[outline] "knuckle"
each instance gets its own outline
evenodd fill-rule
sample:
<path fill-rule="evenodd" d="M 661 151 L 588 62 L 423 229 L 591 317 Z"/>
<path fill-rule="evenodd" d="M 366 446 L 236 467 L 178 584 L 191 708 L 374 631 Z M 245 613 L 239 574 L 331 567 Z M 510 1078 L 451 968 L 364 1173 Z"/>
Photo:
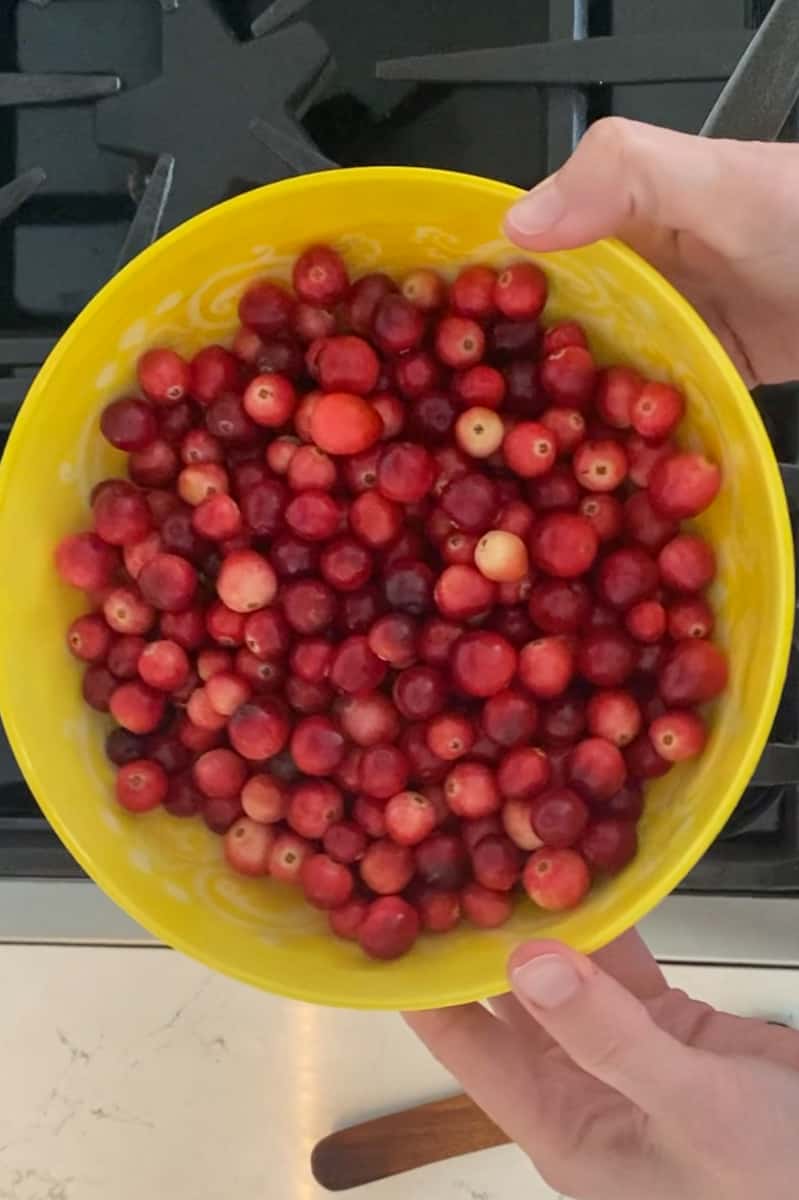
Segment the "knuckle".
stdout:
<path fill-rule="evenodd" d="M 581 144 L 593 152 L 600 153 L 606 156 L 621 157 L 629 145 L 632 134 L 632 123 L 624 118 L 612 116 L 602 118 L 591 125 L 581 140 Z"/>

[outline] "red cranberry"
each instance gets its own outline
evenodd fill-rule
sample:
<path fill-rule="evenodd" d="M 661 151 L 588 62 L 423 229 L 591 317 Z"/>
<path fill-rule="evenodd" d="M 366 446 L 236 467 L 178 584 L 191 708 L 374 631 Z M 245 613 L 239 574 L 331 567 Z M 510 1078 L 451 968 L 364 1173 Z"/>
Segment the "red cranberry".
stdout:
<path fill-rule="evenodd" d="M 366 834 L 359 824 L 348 820 L 336 821 L 327 828 L 323 836 L 323 843 L 325 851 L 334 861 L 349 864 L 357 862 L 362 858 L 367 848 L 368 842 Z"/>
<path fill-rule="evenodd" d="M 360 875 L 364 883 L 374 892 L 385 895 L 401 892 L 409 883 L 414 873 L 414 860 L 412 852 L 407 846 L 399 844 L 386 838 L 371 843 L 359 864 Z"/>
<path fill-rule="evenodd" d="M 435 460 L 422 446 L 407 442 L 396 442 L 386 447 L 379 460 L 377 484 L 380 493 L 388 499 L 401 504 L 410 504 L 422 499 L 430 492 L 436 477 L 436 467 Z"/>
<path fill-rule="evenodd" d="M 71 623 L 67 635 L 67 644 L 70 651 L 75 657 L 84 662 L 99 662 L 105 659 L 111 646 L 112 636 L 109 627 L 99 614 L 85 614 Z"/>
<path fill-rule="evenodd" d="M 502 448 L 503 458 L 509 469 L 522 478 L 533 478 L 547 473 L 554 464 L 557 452 L 556 435 L 542 423 L 530 421 L 521 421 L 505 437 Z"/>
<path fill-rule="evenodd" d="M 390 960 L 401 956 L 410 950 L 418 935 L 419 929 L 419 917 L 415 909 L 399 896 L 390 895 L 382 897 L 372 902 L 357 931 L 358 942 L 368 956 L 382 960 Z"/>
<path fill-rule="evenodd" d="M 367 638 L 361 635 L 344 639 L 335 649 L 332 660 L 329 678 L 334 687 L 343 692 L 362 695 L 373 691 L 380 686 L 385 676 L 386 666 L 370 649 Z"/>
<path fill-rule="evenodd" d="M 466 848 L 460 838 L 450 834 L 434 833 L 416 846 L 414 854 L 416 874 L 423 883 L 436 890 L 447 891 L 454 890 L 462 886 L 468 876 L 469 864 Z"/>
<path fill-rule="evenodd" d="M 600 566 L 597 577 L 598 592 L 602 600 L 613 607 L 625 609 L 649 597 L 657 588 L 659 581 L 658 566 L 649 554 L 639 547 L 629 546 L 612 552 L 605 557 Z"/>
<path fill-rule="evenodd" d="M 329 829 L 343 817 L 344 803 L 340 790 L 327 780 L 309 780 L 296 785 L 290 795 L 286 819 L 291 828 L 301 836 L 310 839 L 322 839 Z"/>
<path fill-rule="evenodd" d="M 647 487 L 655 467 L 664 460 L 673 456 L 676 451 L 676 445 L 669 439 L 659 442 L 651 442 L 647 441 L 636 434 L 630 434 L 625 441 L 625 448 L 627 454 L 630 480 L 637 486 L 643 488 Z"/>
<path fill-rule="evenodd" d="M 501 813 L 501 823 L 507 835 L 518 848 L 527 852 L 540 848 L 543 844 L 542 840 L 533 829 L 531 821 L 533 806 L 533 800 L 519 797 L 507 800 L 503 805 Z"/>
<path fill-rule="evenodd" d="M 637 433 L 646 439 L 659 440 L 667 437 L 674 431 L 684 415 L 685 403 L 683 396 L 677 389 L 669 385 L 648 380 L 635 398 L 630 409 L 631 422 Z"/>
<path fill-rule="evenodd" d="M 189 390 L 196 401 L 207 407 L 227 393 L 237 390 L 240 379 L 240 366 L 235 356 L 221 346 L 211 345 L 200 350 L 192 359 L 190 365 L 190 381 Z"/>
<path fill-rule="evenodd" d="M 554 435 L 558 453 L 563 455 L 572 453 L 586 436 L 586 423 L 582 414 L 576 409 L 554 407 L 542 412 L 539 422 Z"/>
<path fill-rule="evenodd" d="M 332 248 L 326 245 L 313 245 L 304 251 L 294 263 L 292 274 L 293 287 L 300 299 L 310 304 L 327 305 L 334 305 L 344 298 L 349 288 L 349 280 L 346 266 L 340 255 Z"/>
<path fill-rule="evenodd" d="M 567 787 L 547 791 L 533 800 L 531 808 L 531 823 L 534 832 L 544 845 L 559 848 L 565 848 L 576 843 L 586 827 L 589 817 L 589 811 L 587 805 L 575 791 Z"/>
<path fill-rule="evenodd" d="M 569 778 L 575 788 L 590 800 L 598 802 L 608 799 L 620 789 L 625 781 L 627 772 L 624 759 L 617 745 L 601 737 L 592 737 L 582 741 L 574 748 L 569 763 Z"/>
<path fill-rule="evenodd" d="M 135 397 L 125 397 L 111 403 L 103 411 L 100 422 L 101 431 L 108 442 L 117 449 L 130 452 L 144 449 L 156 440 L 158 432 L 158 424 L 153 408 L 148 404 Z"/>
<path fill-rule="evenodd" d="M 540 734 L 549 745 L 558 745 L 572 743 L 580 737 L 586 725 L 585 708 L 581 695 L 568 691 L 561 696 L 543 706 L 540 711 Z M 550 766 L 553 766 L 552 758 L 550 754 Z"/>
<path fill-rule="evenodd" d="M 659 777 L 667 773 L 671 766 L 669 762 L 660 756 L 652 744 L 647 733 L 641 733 L 624 749 L 624 757 L 628 772 L 631 777 L 642 780 Z"/>
<path fill-rule="evenodd" d="M 144 497 L 133 486 L 103 490 L 93 502 L 93 517 L 96 532 L 103 541 L 113 546 L 121 546 L 140 541 L 150 530 L 152 523 L 149 507 Z M 91 544 L 85 541 L 79 544 L 69 543 L 73 551 L 72 557 L 76 560 L 79 549 L 85 562 L 89 561 L 88 551 Z M 63 562 L 67 556 L 62 550 L 61 557 L 55 560 Z M 61 542 L 62 548 L 68 543 Z"/>
<path fill-rule="evenodd" d="M 416 616 L 420 615 L 432 607 L 433 593 L 433 573 L 425 563 L 401 559 L 394 562 L 385 569 L 383 575 L 383 592 L 386 602 L 391 610 Z"/>
<path fill-rule="evenodd" d="M 634 822 L 610 817 L 603 817 L 590 823 L 580 841 L 579 850 L 591 868 L 613 874 L 619 871 L 633 859 L 637 851 L 637 834 Z"/>
<path fill-rule="evenodd" d="M 287 497 L 286 487 L 277 479 L 267 479 L 247 487 L 239 496 L 239 504 L 246 525 L 256 537 L 271 537 L 278 531 Z"/>
<path fill-rule="evenodd" d="M 668 630 L 669 636 L 676 641 L 688 638 L 706 638 L 712 633 L 714 626 L 714 614 L 705 600 L 700 597 L 691 597 L 675 601 L 670 607 L 667 614 Z"/>
<path fill-rule="evenodd" d="M 429 933 L 446 933 L 457 926 L 461 916 L 461 904 L 457 892 L 442 892 L 427 888 L 423 888 L 414 894 L 414 900 L 423 928 Z"/>
<path fill-rule="evenodd" d="M 595 398 L 596 407 L 600 417 L 609 426 L 620 429 L 629 428 L 632 422 L 632 407 L 644 385 L 644 381 L 638 373 L 628 367 L 614 366 L 599 372 Z"/>
<path fill-rule="evenodd" d="M 534 747 L 517 747 L 504 755 L 497 771 L 497 783 L 502 796 L 511 799 L 530 798 L 548 785 L 550 777 L 550 768 L 547 756 L 541 749 Z"/>
<path fill-rule="evenodd" d="M 532 263 L 524 261 L 512 264 L 504 269 L 497 278 L 493 296 L 495 305 L 503 315 L 514 321 L 534 318 L 538 316 L 545 304 L 548 289 L 546 277 L 539 267 Z"/>
<path fill-rule="evenodd" d="M 303 862 L 300 872 L 300 879 L 306 899 L 315 907 L 323 909 L 334 909 L 346 903 L 352 894 L 354 883 L 351 873 L 346 866 L 335 861 L 326 854 L 317 854 L 309 857 Z"/>
<path fill-rule="evenodd" d="M 275 373 L 264 373 L 256 376 L 250 381 L 243 395 L 243 407 L 248 416 L 259 426 L 277 428 L 285 424 L 291 416 L 296 404 L 296 394 L 293 384 L 286 376 Z"/>
<path fill-rule="evenodd" d="M 544 390 L 554 404 L 583 411 L 589 403 L 594 391 L 597 372 L 592 356 L 587 349 L 577 346 L 567 346 L 545 357 L 541 362 L 539 379 Z"/>
<path fill-rule="evenodd" d="M 211 404 L 206 411 L 206 427 L 212 435 L 228 445 L 238 445 L 255 441 L 257 437 L 258 427 L 247 414 L 238 396 L 231 394 L 222 396 Z"/>
<path fill-rule="evenodd" d="M 286 507 L 284 515 L 286 523 L 297 536 L 311 541 L 326 540 L 338 530 L 341 516 L 339 505 L 331 496 L 317 489 L 310 489 L 295 496 Z"/>
<path fill-rule="evenodd" d="M 625 626 L 629 634 L 638 641 L 646 644 L 658 642 L 663 636 L 666 630 L 666 611 L 661 603 L 651 600 L 638 602 L 630 608 L 625 615 Z"/>
<path fill-rule="evenodd" d="M 535 851 L 529 858 L 522 876 L 523 886 L 534 903 L 545 910 L 554 911 L 568 910 L 577 906 L 590 888 L 590 875 L 584 859 L 576 850 L 568 849 L 547 848 Z"/>
<path fill-rule="evenodd" d="M 562 578 L 573 578 L 583 574 L 589 569 L 595 559 L 599 543 L 596 533 L 590 521 L 583 516 L 569 513 L 554 513 L 542 516 L 534 527 L 530 537 L 530 553 L 534 565 L 551 575 Z"/>
<path fill-rule="evenodd" d="M 335 724 L 327 717 L 317 715 L 307 717 L 297 723 L 292 734 L 290 746 L 292 756 L 299 770 L 306 774 L 323 776 L 329 774 L 342 760 L 345 750 L 344 739 Z"/>
<path fill-rule="evenodd" d="M 329 911 L 328 920 L 331 931 L 337 937 L 348 940 L 357 941 L 360 927 L 369 911 L 370 905 L 368 900 L 360 896 L 353 896 L 347 903 Z"/>
<path fill-rule="evenodd" d="M 453 681 L 458 688 L 467 695 L 483 697 L 493 696 L 507 688 L 516 670 L 517 656 L 514 647 L 502 636 L 492 631 L 482 630 L 463 635 L 454 646 L 451 667 Z"/>
<path fill-rule="evenodd" d="M 688 710 L 670 710 L 654 720 L 649 729 L 649 736 L 655 749 L 661 757 L 670 762 L 681 762 L 696 756 L 704 749 L 707 739 L 706 727 L 700 715 Z"/>
<path fill-rule="evenodd" d="M 189 390 L 191 383 L 189 366 L 181 356 L 173 350 L 164 348 L 155 348 L 144 353 L 139 359 L 137 365 L 137 374 L 139 385 L 147 397 L 158 405 L 168 406 L 179 403 Z"/>
<path fill-rule="evenodd" d="M 285 332 L 289 327 L 295 303 L 289 292 L 279 285 L 270 281 L 264 280 L 256 282 L 249 286 L 242 296 L 238 308 L 238 315 L 243 325 L 253 328 L 263 337 L 271 337 Z"/>
<path fill-rule="evenodd" d="M 501 802 L 494 774 L 486 765 L 478 762 L 457 762 L 447 776 L 444 788 L 446 801 L 449 807 L 457 816 L 468 819 L 474 819 L 488 815 L 499 810 Z"/>
<path fill-rule="evenodd" d="M 602 814 L 625 820 L 636 822 L 643 813 L 644 805 L 644 799 L 641 786 L 628 778 L 627 783 L 612 797 L 601 805 Z"/>
<path fill-rule="evenodd" d="M 318 579 L 300 579 L 286 584 L 282 587 L 280 596 L 286 620 L 295 632 L 307 635 L 317 634 L 328 628 L 334 618 L 336 607 L 334 594 L 330 586 Z"/>
<path fill-rule="evenodd" d="M 426 325 L 424 314 L 403 296 L 395 293 L 389 293 L 377 302 L 374 312 L 372 327 L 373 336 L 381 350 L 388 354 L 401 354 L 415 348 L 421 341 L 425 333 Z"/>
<path fill-rule="evenodd" d="M 545 356 L 567 346 L 573 345 L 587 347 L 587 338 L 582 328 L 578 323 L 571 321 L 562 321 L 551 326 L 544 331 L 542 342 L 542 355 Z"/>
<path fill-rule="evenodd" d="M 648 486 L 649 495 L 655 509 L 665 517 L 675 520 L 696 516 L 710 505 L 719 491 L 721 480 L 721 473 L 718 466 L 700 454 L 685 452 L 675 454 L 661 460 L 653 469 Z"/>
<path fill-rule="evenodd" d="M 460 529 L 471 533 L 482 534 L 490 528 L 499 507 L 499 500 L 496 484 L 484 474 L 468 473 L 454 478 L 443 491 L 440 498 L 440 505 L 442 509 Z"/>
<path fill-rule="evenodd" d="M 317 547 L 291 534 L 286 533 L 278 536 L 271 544 L 269 558 L 278 575 L 282 578 L 291 579 L 314 572 L 318 566 L 319 552 Z"/>
<path fill-rule="evenodd" d="M 118 686 L 108 701 L 110 711 L 119 725 L 133 733 L 140 734 L 149 733 L 158 727 L 164 715 L 165 703 L 163 695 L 139 681 L 125 682 Z"/>
<path fill-rule="evenodd" d="M 120 766 L 116 779 L 116 798 L 121 806 L 134 813 L 143 813 L 158 807 L 166 797 L 169 785 L 167 774 L 159 764 L 146 759 L 138 759 Z"/>
<path fill-rule="evenodd" d="M 255 761 L 265 760 L 278 753 L 286 743 L 289 733 L 289 725 L 284 712 L 279 704 L 272 700 L 259 698 L 242 705 L 231 717 L 228 726 L 228 734 L 232 747 L 244 758 Z"/>
<path fill-rule="evenodd" d="M 99 590 L 111 583 L 117 564 L 117 557 L 113 549 L 93 533 L 82 533 L 67 536 L 59 542 L 55 552 L 55 564 L 60 577 L 71 586 L 87 591 Z"/>
<path fill-rule="evenodd" d="M 431 719 L 427 727 L 427 743 L 432 752 L 440 758 L 448 761 L 457 759 L 470 752 L 475 740 L 475 729 L 468 717 L 455 711 L 441 714 Z"/>
<path fill-rule="evenodd" d="M 271 856 L 276 838 L 275 831 L 242 815 L 228 829 L 224 836 L 223 844 L 226 861 L 237 873 L 254 878 L 265 876 L 269 874 Z"/>
<path fill-rule="evenodd" d="M 476 927 L 489 929 L 499 927 L 507 921 L 512 914 L 512 900 L 506 892 L 493 891 L 476 882 L 472 881 L 463 888 L 460 899 L 463 915 Z"/>
<path fill-rule="evenodd" d="M 403 846 L 414 846 L 421 842 L 433 832 L 437 822 L 434 806 L 426 796 L 418 792 L 402 791 L 391 796 L 385 810 L 386 827 L 391 840 Z"/>
<path fill-rule="evenodd" d="M 462 432 L 461 425 L 462 418 L 456 423 L 458 411 L 456 404 L 445 392 L 431 391 L 413 400 L 410 409 L 410 427 L 414 435 L 421 441 L 427 444 L 441 443 L 450 437 L 454 426 L 456 433 L 456 439 L 461 448 L 466 449 L 463 439 L 466 435 Z M 492 445 L 491 449 L 485 451 L 486 455 L 492 453 L 496 447 Z M 495 419 L 498 423 L 501 431 L 501 420 L 494 414 Z M 484 444 L 486 441 L 486 432 L 482 431 Z"/>
<path fill-rule="evenodd" d="M 352 329 L 359 334 L 365 335 L 371 332 L 375 311 L 379 302 L 387 295 L 397 291 L 396 283 L 383 273 L 372 273 L 361 278 L 353 283 L 347 305 L 347 315 Z"/>
<path fill-rule="evenodd" d="M 265 774 L 257 774 L 250 777 L 243 786 L 241 793 L 241 800 L 244 811 L 249 818 L 260 823 L 272 824 L 282 820 L 286 815 L 288 804 L 288 797 L 285 789 L 280 782 Z"/>
<path fill-rule="evenodd" d="M 494 603 L 496 592 L 496 585 L 481 574 L 475 567 L 463 564 L 448 566 L 440 575 L 434 589 L 434 597 L 436 605 L 443 616 L 458 619 L 467 619 L 488 611 Z"/>
<path fill-rule="evenodd" d="M 446 681 L 444 675 L 435 667 L 418 665 L 410 667 L 400 672 L 395 679 L 392 691 L 393 701 L 400 713 L 409 721 L 425 721 L 442 711 L 447 697 Z"/>
<path fill-rule="evenodd" d="M 589 699 L 586 711 L 589 732 L 596 738 L 604 739 L 618 747 L 622 747 L 630 743 L 639 733 L 642 723 L 641 712 L 633 696 L 628 692 L 620 690 L 606 690 L 597 692 Z"/>
<path fill-rule="evenodd" d="M 535 624 L 546 633 L 555 634 L 573 633 L 583 628 L 588 619 L 591 609 L 591 594 L 583 581 L 570 581 L 555 579 L 546 579 L 534 585 L 530 594 L 529 605 L 530 616 Z"/>
<path fill-rule="evenodd" d="M 576 509 L 583 494 L 571 469 L 564 464 L 556 464 L 547 474 L 529 481 L 527 485 L 527 493 L 531 505 L 540 512 L 547 512 Z"/>
<path fill-rule="evenodd" d="M 484 321 L 496 312 L 494 293 L 498 274 L 490 267 L 481 265 L 472 265 L 462 269 L 456 277 L 450 288 L 450 302 L 454 311 L 462 315 Z"/>
<path fill-rule="evenodd" d="M 417 627 L 412 617 L 403 613 L 391 613 L 376 620 L 369 631 L 367 640 L 370 648 L 375 655 L 390 666 L 399 669 L 412 665 L 416 660 Z"/>
<path fill-rule="evenodd" d="M 405 398 L 414 399 L 432 392 L 440 385 L 443 374 L 439 365 L 427 350 L 416 350 L 405 354 L 396 361 L 394 368 L 394 379 L 396 386 Z"/>
<path fill-rule="evenodd" d="M 716 570 L 715 554 L 711 546 L 697 534 L 682 533 L 675 537 L 662 548 L 658 557 L 661 578 L 665 586 L 676 591 L 689 592 L 699 591 L 708 586 L 715 576 Z"/>
<path fill-rule="evenodd" d="M 708 641 L 689 638 L 676 643 L 660 673 L 659 688 L 662 698 L 669 707 L 679 707 L 705 703 L 715 698 L 726 688 L 728 680 L 728 668 L 725 655 L 718 647 Z"/>
<path fill-rule="evenodd" d="M 499 835 L 485 837 L 476 845 L 472 853 L 472 867 L 477 884 L 495 891 L 510 891 L 519 880 L 522 866 L 522 854 L 510 838 Z"/>
<path fill-rule="evenodd" d="M 506 393 L 507 387 L 503 374 L 494 367 L 481 363 L 457 373 L 453 381 L 454 394 L 465 407 L 479 406 L 491 409 L 500 409 Z"/>
<path fill-rule="evenodd" d="M 82 681 L 82 695 L 87 704 L 96 711 L 105 712 L 109 711 L 110 701 L 119 685 L 119 681 L 108 668 L 99 664 L 92 664 L 86 669 Z"/>
<path fill-rule="evenodd" d="M 598 687 L 618 687 L 628 679 L 635 666 L 635 649 L 629 638 L 618 630 L 611 628 L 599 628 L 588 633 L 579 647 L 577 664 L 579 673 L 588 681 Z"/>

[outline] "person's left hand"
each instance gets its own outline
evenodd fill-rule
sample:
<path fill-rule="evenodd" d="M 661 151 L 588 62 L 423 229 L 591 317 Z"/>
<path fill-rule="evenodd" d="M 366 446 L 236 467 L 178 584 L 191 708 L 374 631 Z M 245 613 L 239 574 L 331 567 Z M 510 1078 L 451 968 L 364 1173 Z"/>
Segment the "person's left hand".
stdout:
<path fill-rule="evenodd" d="M 492 1001 L 493 1014 L 478 1004 L 406 1015 L 408 1023 L 490 1117 L 526 1151 L 550 1186 L 578 1200 L 747 1200 L 758 1193 L 773 1200 L 794 1200 L 799 1193 L 799 1152 L 795 1133 L 799 1108 L 799 1032 L 721 1013 L 670 987 L 636 932 L 631 932 L 590 960 L 555 942 L 529 942 L 511 956 L 510 975 L 514 993 Z"/>

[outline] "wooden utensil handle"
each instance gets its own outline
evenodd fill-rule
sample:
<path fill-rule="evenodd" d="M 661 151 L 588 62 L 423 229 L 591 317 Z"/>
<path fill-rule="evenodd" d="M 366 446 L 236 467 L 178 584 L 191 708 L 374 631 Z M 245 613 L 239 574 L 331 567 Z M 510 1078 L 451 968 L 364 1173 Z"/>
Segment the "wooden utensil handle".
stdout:
<path fill-rule="evenodd" d="M 320 1185 L 331 1191 L 343 1190 L 391 1176 L 421 1166 L 475 1151 L 509 1143 L 510 1139 L 464 1093 L 374 1119 L 336 1132 L 318 1142 L 312 1154 L 311 1164 L 314 1177 Z"/>

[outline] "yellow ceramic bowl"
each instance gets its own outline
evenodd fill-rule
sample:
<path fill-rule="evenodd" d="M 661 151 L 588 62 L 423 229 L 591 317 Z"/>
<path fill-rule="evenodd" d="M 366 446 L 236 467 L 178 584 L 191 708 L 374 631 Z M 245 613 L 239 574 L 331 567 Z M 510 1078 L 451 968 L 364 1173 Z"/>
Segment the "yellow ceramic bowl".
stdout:
<path fill-rule="evenodd" d="M 81 597 L 59 583 L 52 566 L 52 547 L 64 534 L 87 524 L 87 496 L 94 482 L 121 469 L 124 460 L 99 437 L 98 415 L 105 402 L 133 386 L 135 358 L 148 346 L 166 343 L 187 354 L 234 333 L 238 297 L 258 275 L 287 278 L 293 257 L 312 240 L 330 242 L 341 251 L 356 274 L 380 268 L 394 274 L 423 263 L 450 272 L 468 260 L 502 264 L 520 255 L 501 235 L 501 217 L 517 193 L 510 187 L 472 177 L 420 169 L 378 168 L 328 172 L 255 190 L 192 219 L 141 255 L 101 291 L 66 333 L 39 374 L 14 427 L 0 472 L 0 694 L 3 719 L 24 774 L 52 826 L 85 869 L 111 897 L 155 936 L 220 970 L 268 990 L 324 1004 L 396 1009 L 448 1005 L 504 991 L 506 954 L 519 939 L 533 935 L 560 938 L 587 952 L 598 948 L 632 925 L 672 890 L 708 846 L 737 802 L 765 744 L 783 682 L 794 603 L 792 545 L 783 489 L 767 437 L 746 389 L 715 339 L 689 305 L 636 255 L 614 241 L 545 257 L 551 287 L 546 316 L 580 318 L 601 361 L 625 361 L 683 388 L 689 401 L 683 439 L 723 463 L 724 491 L 697 524 L 718 549 L 719 577 L 714 589 L 719 639 L 731 658 L 731 686 L 712 714 L 712 736 L 702 759 L 674 770 L 650 789 L 638 858 L 621 876 L 602 884 L 573 912 L 551 916 L 520 900 L 511 923 L 495 933 L 464 928 L 443 938 L 424 937 L 410 955 L 389 965 L 369 962 L 355 946 L 328 936 L 325 920 L 285 887 L 233 877 L 221 861 L 220 842 L 199 823 L 165 815 L 129 816 L 116 806 L 102 747 L 105 722 L 80 702 L 80 671 L 63 646 L 65 626 L 82 608 Z"/>

